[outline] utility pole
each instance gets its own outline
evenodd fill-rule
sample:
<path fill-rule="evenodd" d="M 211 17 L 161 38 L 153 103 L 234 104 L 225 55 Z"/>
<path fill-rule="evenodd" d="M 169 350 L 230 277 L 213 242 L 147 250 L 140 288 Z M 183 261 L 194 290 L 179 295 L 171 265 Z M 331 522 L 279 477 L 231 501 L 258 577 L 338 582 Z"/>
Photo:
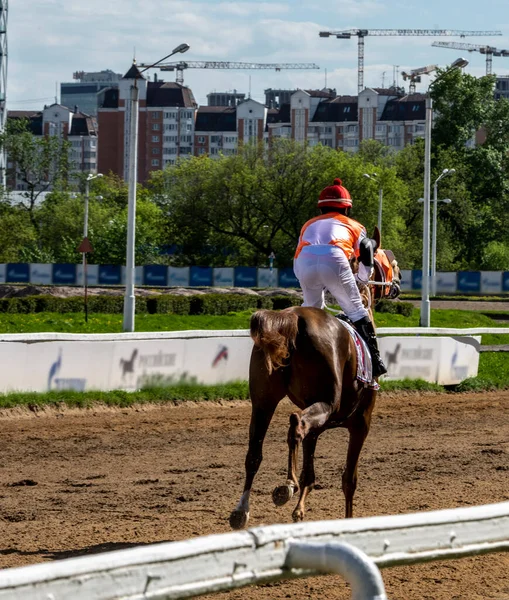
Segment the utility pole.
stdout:
<path fill-rule="evenodd" d="M 8 56 L 7 33 L 8 9 L 8 0 L 0 0 L 0 133 L 3 133 L 6 122 L 6 96 L 7 78 Z M 5 191 L 6 183 L 6 156 L 4 151 L 0 151 L 0 185 Z"/>

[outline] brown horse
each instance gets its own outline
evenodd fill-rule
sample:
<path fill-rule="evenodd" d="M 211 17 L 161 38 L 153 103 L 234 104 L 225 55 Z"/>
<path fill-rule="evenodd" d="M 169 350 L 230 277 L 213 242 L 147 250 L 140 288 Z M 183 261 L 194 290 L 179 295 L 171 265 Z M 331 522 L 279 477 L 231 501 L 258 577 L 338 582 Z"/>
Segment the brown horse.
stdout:
<path fill-rule="evenodd" d="M 288 435 L 289 454 L 287 479 L 284 484 L 275 488 L 271 497 L 278 507 L 286 503 L 300 490 L 300 496 L 293 513 L 293 521 L 302 521 L 305 513 L 305 500 L 315 484 L 314 457 L 318 436 L 327 429 L 343 427 L 350 433 L 346 462 L 342 477 L 342 486 L 345 497 L 345 517 L 353 517 L 353 499 L 357 482 L 357 468 L 359 456 L 370 427 L 371 417 L 377 394 L 375 389 L 363 385 L 356 380 L 357 364 L 355 345 L 349 333 L 341 321 L 324 310 L 310 307 L 293 307 L 281 311 L 259 310 L 252 316 L 250 330 L 254 343 L 250 364 L 249 381 L 252 410 L 249 435 L 249 446 L 245 462 L 246 477 L 243 493 L 238 504 L 231 514 L 229 521 L 233 530 L 246 527 L 249 517 L 249 499 L 253 481 L 261 463 L 263 441 L 277 405 L 286 395 L 302 411 L 291 414 Z M 377 297 L 389 295 L 385 287 L 375 287 L 373 291 L 362 285 L 360 289 L 364 304 L 369 307 Z M 297 477 L 298 447 L 303 444 L 303 465 L 299 481 Z M 394 278 L 400 273 L 393 260 Z M 375 277 L 380 281 L 380 272 L 375 268 Z"/>

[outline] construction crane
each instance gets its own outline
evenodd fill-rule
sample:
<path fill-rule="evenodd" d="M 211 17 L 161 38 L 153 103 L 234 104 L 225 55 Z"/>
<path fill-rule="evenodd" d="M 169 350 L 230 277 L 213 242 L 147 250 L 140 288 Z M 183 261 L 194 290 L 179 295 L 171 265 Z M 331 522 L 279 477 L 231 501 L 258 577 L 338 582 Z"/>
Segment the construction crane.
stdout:
<path fill-rule="evenodd" d="M 208 69 L 273 69 L 277 71 L 283 70 L 307 69 L 320 69 L 319 66 L 313 63 L 260 63 L 238 62 L 214 61 L 193 61 L 189 62 L 181 61 L 179 62 L 161 63 L 156 67 L 164 71 L 176 71 L 176 82 L 180 84 L 184 83 L 184 70 L 189 68 Z M 139 68 L 150 66 L 143 64 L 137 64 Z"/>
<path fill-rule="evenodd" d="M 424 67 L 423 67 L 412 70 L 409 72 L 402 71 L 401 74 L 404 81 L 410 79 L 409 90 L 410 95 L 416 92 L 416 83 L 421 83 L 421 76 L 429 74 L 437 69 L 439 65 L 429 65 Z"/>
<path fill-rule="evenodd" d="M 476 51 L 486 55 L 486 75 L 492 74 L 492 62 L 493 56 L 500 57 L 509 57 L 509 50 L 502 49 L 498 49 L 488 45 L 480 45 L 464 43 L 448 42 L 433 42 L 432 46 L 437 47 L 464 50 L 471 52 Z"/>
<path fill-rule="evenodd" d="M 334 36 L 339 39 L 350 39 L 355 36 L 358 38 L 358 92 L 360 93 L 364 88 L 364 37 L 368 36 L 458 36 L 462 37 L 473 36 L 498 36 L 502 35 L 502 31 L 466 31 L 434 29 L 350 29 L 341 31 L 322 31 L 318 33 L 320 37 L 327 37 Z"/>

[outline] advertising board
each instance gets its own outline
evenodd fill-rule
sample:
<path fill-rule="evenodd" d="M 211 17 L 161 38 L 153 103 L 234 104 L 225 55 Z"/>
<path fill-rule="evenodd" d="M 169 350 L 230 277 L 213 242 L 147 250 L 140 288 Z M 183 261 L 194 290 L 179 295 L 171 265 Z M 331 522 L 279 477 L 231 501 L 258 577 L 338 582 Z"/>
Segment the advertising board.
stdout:
<path fill-rule="evenodd" d="M 286 268 L 279 268 L 278 273 L 278 282 L 280 287 L 288 287 L 299 288 L 300 284 L 294 273 L 293 268 L 290 267 Z"/>
<path fill-rule="evenodd" d="M 479 293 L 481 290 L 481 273 L 476 271 L 462 271 L 458 273 L 458 283 L 457 290 L 461 292 L 470 293 Z"/>
<path fill-rule="evenodd" d="M 206 267 L 192 266 L 190 269 L 190 273 L 189 286 L 208 287 L 212 286 L 213 278 L 213 272 L 211 267 Z"/>
<path fill-rule="evenodd" d="M 100 265 L 98 272 L 98 285 L 121 285 L 121 270 L 120 265 Z"/>
<path fill-rule="evenodd" d="M 234 284 L 234 269 L 231 267 L 225 267 L 221 268 L 213 268 L 213 285 L 217 287 L 232 287 Z"/>
<path fill-rule="evenodd" d="M 30 269 L 28 263 L 10 263 L 6 265 L 6 277 L 5 279 L 7 283 L 29 283 L 30 279 Z"/>
<path fill-rule="evenodd" d="M 271 268 L 258 268 L 258 287 L 263 288 L 271 287 L 275 287 L 278 281 L 278 268 L 269 269 Z"/>
<path fill-rule="evenodd" d="M 143 284 L 150 286 L 167 286 L 168 282 L 168 267 L 164 265 L 148 265 L 143 267 Z"/>
<path fill-rule="evenodd" d="M 488 271 L 490 272 L 481 272 L 481 293 L 486 294 L 498 294 L 502 292 L 502 272 Z"/>
<path fill-rule="evenodd" d="M 189 286 L 190 274 L 190 267 L 168 267 L 168 283 L 170 287 L 185 287 Z"/>
<path fill-rule="evenodd" d="M 256 267 L 235 267 L 234 272 L 234 283 L 235 287 L 256 287 L 257 283 L 257 271 Z"/>
<path fill-rule="evenodd" d="M 436 272 L 436 289 L 437 293 L 455 293 L 457 286 L 457 272 Z"/>
<path fill-rule="evenodd" d="M 54 284 L 61 285 L 73 285 L 77 283 L 76 272 L 76 264 L 53 264 L 53 268 L 52 279 Z"/>
<path fill-rule="evenodd" d="M 30 283 L 38 285 L 50 285 L 52 282 L 52 264 L 30 263 Z"/>

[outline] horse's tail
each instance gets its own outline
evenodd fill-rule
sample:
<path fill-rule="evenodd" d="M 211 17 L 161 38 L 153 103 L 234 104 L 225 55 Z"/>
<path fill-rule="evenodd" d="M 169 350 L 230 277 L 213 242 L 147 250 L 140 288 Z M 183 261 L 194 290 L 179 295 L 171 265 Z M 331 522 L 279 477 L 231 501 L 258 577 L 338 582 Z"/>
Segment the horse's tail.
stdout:
<path fill-rule="evenodd" d="M 264 351 L 266 363 L 269 374 L 274 370 L 284 366 L 290 354 L 290 350 L 294 347 L 298 331 L 298 315 L 290 309 L 278 312 L 270 310 L 259 310 L 252 315 L 250 323 L 250 333 L 255 345 Z"/>

